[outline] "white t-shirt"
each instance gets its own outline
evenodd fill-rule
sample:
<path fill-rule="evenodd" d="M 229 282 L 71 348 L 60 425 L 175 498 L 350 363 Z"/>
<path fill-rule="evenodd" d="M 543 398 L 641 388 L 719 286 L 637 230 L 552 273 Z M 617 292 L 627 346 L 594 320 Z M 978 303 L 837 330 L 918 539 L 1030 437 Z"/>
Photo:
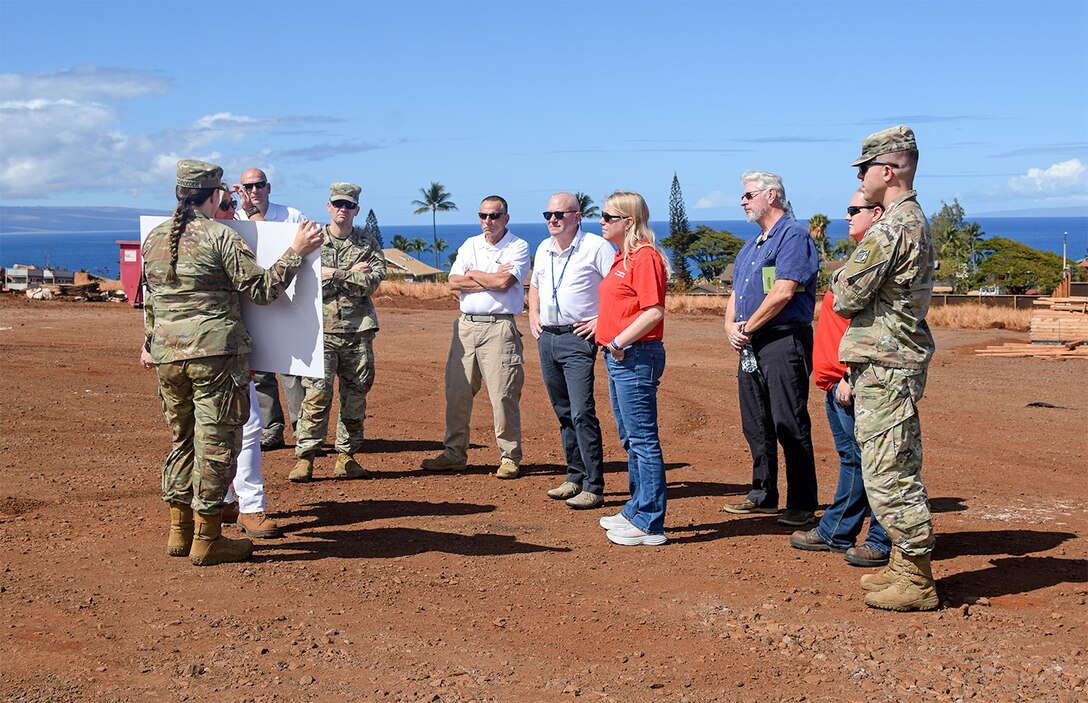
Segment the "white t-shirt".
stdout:
<path fill-rule="evenodd" d="M 529 270 L 530 261 L 528 244 L 507 230 L 494 247 L 488 243 L 484 234 L 469 237 L 459 249 L 450 271 L 451 275 L 463 275 L 470 269 L 494 274 L 507 262 L 514 263 L 510 272 L 517 282 L 505 291 L 460 292 L 460 311 L 469 314 L 519 314 L 523 312 L 525 299 L 523 282 Z"/>
<path fill-rule="evenodd" d="M 558 251 L 554 236 L 542 241 L 537 249 L 531 285 L 538 289 L 540 305 L 540 320 L 542 325 L 571 325 L 597 317 L 599 309 L 598 285 L 608 273 L 615 258 L 616 249 L 600 236 L 592 233 L 586 233 L 579 229 L 571 243 L 563 252 Z"/>
<path fill-rule="evenodd" d="M 306 219 L 302 212 L 294 208 L 269 202 L 267 211 L 264 216 L 264 220 L 270 222 L 278 222 L 299 223 Z M 235 213 L 237 219 L 242 220 L 247 220 L 249 219 L 242 208 L 238 207 Z"/>

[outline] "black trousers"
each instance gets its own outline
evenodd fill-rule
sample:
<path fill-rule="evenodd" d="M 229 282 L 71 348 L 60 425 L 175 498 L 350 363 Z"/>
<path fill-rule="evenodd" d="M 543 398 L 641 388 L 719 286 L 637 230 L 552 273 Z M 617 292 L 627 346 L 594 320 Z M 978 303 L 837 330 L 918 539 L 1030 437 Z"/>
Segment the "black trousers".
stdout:
<path fill-rule="evenodd" d="M 597 348 L 593 340 L 587 340 L 571 332 L 554 334 L 545 329 L 537 340 L 543 379 L 549 396 L 560 424 L 560 431 L 567 467 L 566 480 L 580 486 L 586 492 L 603 496 L 604 487 L 602 436 L 599 421 L 595 412 L 594 382 Z"/>
<path fill-rule="evenodd" d="M 778 445 L 781 444 L 785 461 L 787 488 L 786 509 L 813 511 L 817 508 L 817 483 L 811 437 L 811 423 L 808 411 L 809 383 L 812 367 L 813 332 L 811 326 L 798 326 L 790 329 L 757 333 L 752 343 L 759 369 L 753 373 L 746 373 L 738 367 L 738 391 L 743 431 L 751 451 L 753 463 L 752 487 L 747 499 L 761 507 L 778 507 Z"/>

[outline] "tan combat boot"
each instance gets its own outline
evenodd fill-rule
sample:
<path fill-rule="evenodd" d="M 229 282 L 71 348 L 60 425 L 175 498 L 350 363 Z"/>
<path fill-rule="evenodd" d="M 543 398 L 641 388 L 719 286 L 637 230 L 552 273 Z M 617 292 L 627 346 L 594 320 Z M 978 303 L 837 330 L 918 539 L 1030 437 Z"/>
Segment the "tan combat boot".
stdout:
<path fill-rule="evenodd" d="M 204 566 L 245 561 L 252 555 L 253 543 L 248 539 L 228 539 L 221 536 L 221 515 L 202 515 L 194 512 L 195 533 L 189 557 L 193 565 Z"/>
<path fill-rule="evenodd" d="M 898 547 L 893 546 L 889 558 L 889 562 L 881 571 L 864 575 L 860 578 L 860 585 L 865 591 L 875 592 L 883 590 L 890 586 L 895 580 L 899 569 L 900 553 Z"/>
<path fill-rule="evenodd" d="M 193 512 L 190 506 L 181 503 L 169 502 L 171 523 L 168 540 L 167 555 L 172 556 L 189 556 L 194 536 L 194 525 Z"/>
<path fill-rule="evenodd" d="M 289 481 L 296 482 L 308 482 L 312 479 L 313 465 L 313 455 L 309 455 L 298 459 L 297 463 L 288 476 Z"/>
<path fill-rule="evenodd" d="M 369 472 L 356 461 L 353 455 L 349 454 L 339 453 L 337 461 L 333 473 L 334 477 L 340 479 L 346 479 L 369 478 Z"/>
<path fill-rule="evenodd" d="M 865 598 L 866 605 L 875 608 L 900 611 L 933 610 L 938 607 L 939 602 L 931 570 L 931 556 L 928 554 L 920 556 L 910 556 L 900 551 L 896 578 L 890 586 L 881 591 L 868 593 Z"/>

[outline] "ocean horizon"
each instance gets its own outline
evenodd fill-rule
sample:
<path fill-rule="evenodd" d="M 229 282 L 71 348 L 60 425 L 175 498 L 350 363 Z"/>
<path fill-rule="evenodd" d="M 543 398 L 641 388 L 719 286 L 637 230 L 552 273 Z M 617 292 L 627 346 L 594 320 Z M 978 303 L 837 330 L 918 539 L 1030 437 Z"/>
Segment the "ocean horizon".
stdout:
<path fill-rule="evenodd" d="M 139 239 L 139 216 L 168 214 L 122 208 L 24 208 L 41 212 L 65 211 L 32 218 L 28 213 L 11 214 L 23 208 L 0 208 L 0 265 L 8 269 L 14 264 L 30 265 L 77 271 L 84 270 L 109 278 L 118 278 L 120 257 L 117 241 L 135 241 Z M 1088 256 L 1088 217 L 966 217 L 968 221 L 977 222 L 985 233 L 985 238 L 1000 236 L 1015 240 L 1033 248 L 1062 255 L 1063 236 L 1067 237 L 1067 254 L 1074 262 Z M 477 224 L 440 224 L 436 233 L 450 247 L 440 255 L 441 267 L 448 269 L 448 258 L 465 239 L 480 232 Z M 383 225 L 379 222 L 383 243 L 389 249 L 394 236 L 399 235 L 408 239 L 423 238 L 430 244 L 433 230 L 429 224 Z M 716 230 L 726 230 L 746 240 L 759 234 L 758 225 L 741 220 L 707 220 L 689 219 L 690 226 L 706 225 Z M 549 235 L 543 219 L 536 222 L 510 223 L 509 230 L 529 243 L 532 252 Z M 834 241 L 847 237 L 847 223 L 839 216 L 828 225 L 828 237 Z M 659 239 L 668 235 L 668 221 L 652 221 L 651 225 Z M 583 230 L 600 234 L 599 222 L 594 219 L 583 222 Z M 434 266 L 434 253 L 425 252 L 415 256 L 424 262 Z"/>

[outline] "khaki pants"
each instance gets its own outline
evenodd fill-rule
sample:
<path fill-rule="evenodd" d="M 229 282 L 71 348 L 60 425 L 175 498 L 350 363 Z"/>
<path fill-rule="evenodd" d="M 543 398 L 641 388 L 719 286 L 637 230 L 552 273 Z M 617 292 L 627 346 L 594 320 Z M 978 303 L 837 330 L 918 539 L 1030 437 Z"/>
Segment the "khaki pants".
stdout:
<path fill-rule="evenodd" d="M 482 383 L 486 384 L 492 407 L 495 435 L 501 458 L 520 463 L 522 457 L 520 411 L 520 399 L 524 381 L 523 348 L 520 333 L 512 316 L 501 316 L 495 322 L 475 322 L 460 318 L 455 322 L 452 342 L 446 366 L 446 431 L 444 442 L 446 454 L 457 461 L 466 462 L 469 443 L 469 430 L 473 400 Z"/>

